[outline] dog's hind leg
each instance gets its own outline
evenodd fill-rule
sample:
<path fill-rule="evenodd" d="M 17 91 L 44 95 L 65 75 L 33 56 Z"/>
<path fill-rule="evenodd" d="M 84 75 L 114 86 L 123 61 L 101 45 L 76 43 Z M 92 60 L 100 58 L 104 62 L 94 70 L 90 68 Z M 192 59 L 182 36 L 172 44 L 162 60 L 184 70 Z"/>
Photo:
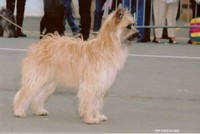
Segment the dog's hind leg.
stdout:
<path fill-rule="evenodd" d="M 15 116 L 18 117 L 26 117 L 26 111 L 28 108 L 31 101 L 33 97 L 37 94 L 38 90 L 30 89 L 26 89 L 24 86 L 20 88 L 20 89 L 15 96 L 13 103 L 13 111 Z"/>
<path fill-rule="evenodd" d="M 53 82 L 48 84 L 47 84 L 44 86 L 43 87 L 41 91 L 33 98 L 32 105 L 31 104 L 32 112 L 36 115 L 40 116 L 44 116 L 48 115 L 48 111 L 44 109 L 44 103 L 47 98 L 52 94 L 54 93 L 56 85 L 57 84 Z"/>
<path fill-rule="evenodd" d="M 28 79 L 23 83 L 22 81 L 22 86 L 15 96 L 13 103 L 13 111 L 15 116 L 18 117 L 25 117 L 26 115 L 26 113 L 25 113 L 29 106 L 29 105 L 34 97 L 38 94 L 43 86 L 46 82 L 46 80 L 45 79 L 40 77 L 41 76 L 39 76 L 34 78 L 32 77 L 28 77 Z"/>

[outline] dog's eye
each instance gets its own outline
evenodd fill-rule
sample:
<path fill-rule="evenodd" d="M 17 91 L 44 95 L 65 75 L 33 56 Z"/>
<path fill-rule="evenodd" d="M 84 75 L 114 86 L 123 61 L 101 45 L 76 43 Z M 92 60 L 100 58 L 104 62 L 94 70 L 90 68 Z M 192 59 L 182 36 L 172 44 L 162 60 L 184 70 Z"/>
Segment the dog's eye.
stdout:
<path fill-rule="evenodd" d="M 133 24 L 130 24 L 125 28 L 130 29 L 131 29 Z"/>

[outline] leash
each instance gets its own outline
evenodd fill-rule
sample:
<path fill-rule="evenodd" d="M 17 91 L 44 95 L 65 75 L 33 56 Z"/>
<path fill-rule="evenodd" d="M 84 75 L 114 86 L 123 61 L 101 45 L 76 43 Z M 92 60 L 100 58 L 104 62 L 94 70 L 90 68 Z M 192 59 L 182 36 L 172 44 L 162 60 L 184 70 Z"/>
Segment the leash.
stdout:
<path fill-rule="evenodd" d="M 25 31 L 33 35 L 41 36 L 43 35 L 41 35 L 36 32 L 34 32 L 30 30 L 23 28 L 10 20 L 1 14 L 0 13 L 0 17 L 1 17 L 10 23 L 24 31 Z"/>

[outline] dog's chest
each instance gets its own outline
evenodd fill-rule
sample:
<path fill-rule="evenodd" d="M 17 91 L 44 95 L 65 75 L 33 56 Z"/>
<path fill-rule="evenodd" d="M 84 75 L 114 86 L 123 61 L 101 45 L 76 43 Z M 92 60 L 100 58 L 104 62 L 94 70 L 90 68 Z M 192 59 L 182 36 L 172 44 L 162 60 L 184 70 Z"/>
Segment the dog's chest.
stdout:
<path fill-rule="evenodd" d="M 122 51 L 124 52 L 119 52 L 118 54 L 113 56 L 113 58 L 112 62 L 109 63 L 105 66 L 104 67 L 100 72 L 101 78 L 101 83 L 104 87 L 104 89 L 108 89 L 114 82 L 117 74 L 119 71 L 120 70 L 122 69 L 125 63 L 127 54 L 127 51 Z"/>

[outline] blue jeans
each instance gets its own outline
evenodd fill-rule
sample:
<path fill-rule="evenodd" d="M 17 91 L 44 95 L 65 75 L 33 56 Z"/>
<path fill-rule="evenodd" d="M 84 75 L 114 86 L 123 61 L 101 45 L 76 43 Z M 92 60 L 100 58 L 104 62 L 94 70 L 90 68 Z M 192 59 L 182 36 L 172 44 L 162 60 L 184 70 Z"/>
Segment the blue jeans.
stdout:
<path fill-rule="evenodd" d="M 79 26 L 75 23 L 74 18 L 72 14 L 71 1 L 72 0 L 64 0 L 64 6 L 65 10 L 64 19 L 65 17 L 64 22 L 64 26 L 65 24 L 65 20 L 67 20 L 70 27 L 72 31 L 73 32 L 80 31 L 80 30 Z"/>
<path fill-rule="evenodd" d="M 145 17 L 144 19 L 145 15 L 144 13 L 145 11 L 145 5 L 144 4 L 145 0 L 138 0 L 134 1 L 136 2 L 135 6 L 136 4 L 136 9 L 137 11 L 136 12 L 137 26 L 141 26 L 145 25 L 145 20 L 144 22 Z M 144 33 L 144 28 L 138 28 L 138 30 L 140 34 L 141 38 L 138 40 L 143 40 L 144 39 L 145 31 Z"/>
<path fill-rule="evenodd" d="M 94 19 L 94 29 L 95 33 L 97 30 L 98 32 L 101 26 L 102 18 L 104 11 L 103 9 L 102 11 L 103 6 L 106 1 L 107 0 L 97 0 L 95 1 L 96 5 L 95 3 Z"/>

